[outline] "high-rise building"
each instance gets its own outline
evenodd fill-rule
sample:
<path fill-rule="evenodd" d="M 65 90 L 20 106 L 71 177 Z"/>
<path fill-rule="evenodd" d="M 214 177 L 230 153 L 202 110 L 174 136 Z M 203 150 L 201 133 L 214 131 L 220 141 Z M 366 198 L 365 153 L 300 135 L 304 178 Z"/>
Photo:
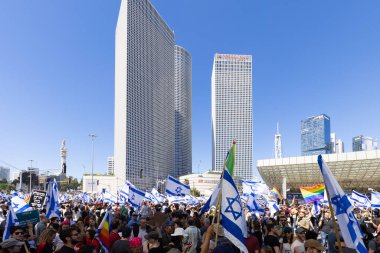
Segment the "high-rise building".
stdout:
<path fill-rule="evenodd" d="M 115 38 L 115 123 L 114 156 L 115 176 L 120 179 L 127 179 L 143 190 L 153 187 L 159 175 L 165 177 L 174 172 L 175 149 L 174 92 L 174 34 L 162 18 L 148 0 L 122 0 L 117 23 Z"/>
<path fill-rule="evenodd" d="M 6 167 L 0 166 L 0 180 L 3 180 L 4 179 L 8 181 L 10 180 L 10 169 Z"/>
<path fill-rule="evenodd" d="M 221 171 L 224 165 L 224 161 L 233 141 L 236 141 L 236 148 L 235 169 L 234 176 L 244 179 L 249 180 L 253 178 L 252 156 L 252 55 L 216 54 L 214 58 L 212 77 L 212 171 Z"/>
<path fill-rule="evenodd" d="M 107 174 L 110 175 L 114 175 L 114 158 L 113 156 L 111 157 L 107 157 Z"/>
<path fill-rule="evenodd" d="M 373 150 L 377 150 L 378 141 L 377 138 L 362 136 L 364 135 L 361 135 L 353 137 L 352 142 L 352 148 L 353 152 L 358 151 L 364 151 Z"/>
<path fill-rule="evenodd" d="M 191 104 L 192 97 L 192 64 L 191 55 L 183 48 L 176 45 L 174 57 L 175 57 L 174 92 L 175 123 L 175 172 L 173 176 L 178 177 L 189 174 L 192 172 L 192 102 Z"/>
<path fill-rule="evenodd" d="M 320 114 L 322 115 L 313 116 L 301 121 L 301 152 L 303 156 L 312 155 L 326 154 L 330 153 L 330 118 L 324 114 Z"/>
<path fill-rule="evenodd" d="M 344 153 L 344 144 L 342 140 L 336 138 L 336 134 L 335 133 L 331 133 L 330 136 L 330 153 Z"/>

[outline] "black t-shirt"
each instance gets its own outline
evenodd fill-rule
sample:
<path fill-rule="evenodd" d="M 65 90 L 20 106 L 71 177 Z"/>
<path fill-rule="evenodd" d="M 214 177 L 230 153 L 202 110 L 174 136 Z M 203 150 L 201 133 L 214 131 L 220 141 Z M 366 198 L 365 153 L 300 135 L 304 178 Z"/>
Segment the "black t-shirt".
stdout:
<path fill-rule="evenodd" d="M 275 252 L 274 248 L 275 246 L 280 247 L 280 245 L 279 241 L 277 237 L 272 235 L 268 235 L 264 237 L 264 245 L 270 246 L 272 248 L 273 252 Z"/>
<path fill-rule="evenodd" d="M 62 246 L 60 250 L 57 252 L 62 253 L 75 253 L 75 250 L 74 249 L 69 247 L 65 245 L 63 246 Z"/>
<path fill-rule="evenodd" d="M 128 253 L 129 244 L 128 240 L 118 240 L 113 244 L 112 248 L 111 253 Z"/>

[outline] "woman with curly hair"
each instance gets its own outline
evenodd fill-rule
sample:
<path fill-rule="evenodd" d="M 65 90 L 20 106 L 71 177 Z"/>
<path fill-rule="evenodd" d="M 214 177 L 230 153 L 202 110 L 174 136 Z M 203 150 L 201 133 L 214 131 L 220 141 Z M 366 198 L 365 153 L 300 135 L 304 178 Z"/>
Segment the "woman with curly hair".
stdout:
<path fill-rule="evenodd" d="M 53 253 L 54 251 L 54 246 L 53 242 L 55 238 L 56 234 L 56 230 L 49 228 L 43 231 L 38 239 L 37 246 L 37 253 Z"/>

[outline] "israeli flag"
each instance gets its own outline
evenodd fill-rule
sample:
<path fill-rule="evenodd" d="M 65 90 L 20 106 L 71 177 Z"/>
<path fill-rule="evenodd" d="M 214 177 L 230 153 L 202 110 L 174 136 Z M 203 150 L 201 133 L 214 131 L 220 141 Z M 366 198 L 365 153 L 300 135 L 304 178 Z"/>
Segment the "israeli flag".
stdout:
<path fill-rule="evenodd" d="M 151 193 L 154 197 L 155 200 L 153 201 L 161 204 L 165 201 L 165 199 L 164 195 L 160 194 L 157 190 L 158 189 L 153 188 L 151 192 Z"/>
<path fill-rule="evenodd" d="M 377 191 L 372 191 L 371 194 L 371 206 L 375 208 L 380 208 L 380 193 L 376 192 Z"/>
<path fill-rule="evenodd" d="M 187 204 L 188 203 L 188 199 L 183 196 L 169 196 L 167 197 L 169 204 L 170 205 L 174 203 L 183 203 Z"/>
<path fill-rule="evenodd" d="M 13 197 L 12 197 L 11 201 L 12 207 L 15 212 L 16 213 L 20 213 L 26 211 L 30 206 L 21 198 L 17 195 Z"/>
<path fill-rule="evenodd" d="M 243 194 L 247 194 L 248 195 L 252 193 L 258 195 L 268 195 L 269 191 L 269 189 L 267 185 L 263 183 L 259 182 L 245 180 L 241 180 L 243 189 Z"/>
<path fill-rule="evenodd" d="M 314 216 L 319 215 L 321 212 L 321 207 L 319 203 L 317 202 L 319 201 L 314 201 L 313 204 L 312 209 L 311 211 L 313 215 L 314 213 Z"/>
<path fill-rule="evenodd" d="M 136 188 L 132 186 L 130 186 L 129 189 L 129 195 L 128 202 L 131 206 L 137 210 L 139 210 L 140 207 L 145 198 L 145 193 Z"/>
<path fill-rule="evenodd" d="M 108 191 L 105 191 L 104 194 L 104 202 L 109 203 L 116 204 L 117 202 L 117 196 Z"/>
<path fill-rule="evenodd" d="M 48 184 L 46 199 L 46 211 L 47 209 L 46 217 L 50 219 L 50 218 L 55 217 L 60 217 L 60 213 L 59 196 L 58 185 L 55 179 L 54 180 L 50 180 Z"/>
<path fill-rule="evenodd" d="M 359 206 L 368 208 L 369 206 L 370 208 L 371 204 L 367 196 L 358 192 L 357 192 L 353 190 L 352 192 L 351 199 L 359 205 Z"/>
<path fill-rule="evenodd" d="M 120 191 L 119 192 L 119 201 L 123 203 L 126 203 L 128 200 L 129 192 L 129 188 L 130 186 L 135 187 L 134 185 L 127 180 L 126 181 L 124 185 Z"/>
<path fill-rule="evenodd" d="M 213 192 L 204 205 L 201 210 L 201 214 L 202 214 L 208 211 L 212 206 L 216 206 L 217 204 L 219 194 L 220 190 L 220 181 L 219 181 L 215 188 Z"/>
<path fill-rule="evenodd" d="M 9 239 L 10 239 L 11 233 L 10 234 L 11 227 L 19 225 L 18 224 L 18 219 L 14 210 L 11 204 L 12 203 L 8 203 L 8 211 L 6 219 L 6 222 L 3 234 L 3 241 Z"/>
<path fill-rule="evenodd" d="M 221 186 L 222 195 L 221 208 L 222 225 L 224 230 L 225 237 L 229 239 L 235 246 L 239 248 L 242 253 L 249 253 L 244 243 L 244 236 L 247 235 L 247 231 L 244 212 L 242 206 L 239 193 L 235 184 L 231 176 L 226 169 L 224 171 Z"/>
<path fill-rule="evenodd" d="M 352 212 L 354 207 L 352 205 L 348 197 L 344 192 L 338 183 L 328 166 L 323 160 L 321 154 L 318 157 L 318 162 L 325 184 L 326 188 L 329 192 L 330 197 L 332 205 L 335 211 L 336 216 L 339 224 L 346 247 L 354 249 L 360 253 L 367 253 L 367 250 L 362 240 L 363 235 L 358 222 Z"/>
<path fill-rule="evenodd" d="M 260 214 L 264 214 L 265 212 L 263 207 L 258 200 L 259 196 L 252 193 L 248 196 L 248 198 L 246 204 L 247 209 L 251 212 L 259 213 Z"/>
<path fill-rule="evenodd" d="M 165 194 L 166 194 L 170 196 L 179 196 L 190 195 L 190 186 L 182 183 L 173 177 L 169 175 L 167 180 Z"/>
<path fill-rule="evenodd" d="M 190 195 L 186 195 L 185 198 L 186 200 L 187 198 L 187 204 L 191 206 L 195 206 L 199 204 L 199 200 L 197 200 L 194 196 Z"/>
<path fill-rule="evenodd" d="M 272 200 L 268 201 L 268 207 L 271 213 L 271 217 L 273 217 L 275 213 L 279 211 L 279 206 L 278 208 L 277 201 L 275 200 Z"/>
<path fill-rule="evenodd" d="M 63 203 L 67 202 L 67 195 L 65 192 L 64 194 L 60 194 L 59 199 L 60 203 Z"/>

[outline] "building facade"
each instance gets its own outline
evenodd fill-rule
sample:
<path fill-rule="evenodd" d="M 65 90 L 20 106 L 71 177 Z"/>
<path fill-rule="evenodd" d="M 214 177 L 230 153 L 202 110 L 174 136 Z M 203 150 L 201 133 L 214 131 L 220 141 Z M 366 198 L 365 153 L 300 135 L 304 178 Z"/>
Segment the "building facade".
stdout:
<path fill-rule="evenodd" d="M 165 178 L 169 174 L 173 174 L 175 166 L 174 162 L 175 158 L 174 83 L 174 33 L 168 26 L 148 0 L 122 0 L 117 23 L 115 38 L 115 101 L 114 172 L 116 177 L 129 180 L 139 188 L 143 190 L 153 187 L 158 176 Z"/>
<path fill-rule="evenodd" d="M 200 191 L 201 196 L 209 197 L 213 192 L 213 191 L 220 180 L 221 172 L 217 172 L 210 171 L 203 173 L 198 173 L 190 174 L 179 177 L 180 182 L 184 183 L 188 183 L 191 189 L 195 189 Z"/>
<path fill-rule="evenodd" d="M 322 115 L 313 116 L 301 121 L 301 152 L 303 156 L 312 155 L 327 154 L 331 153 L 330 150 L 330 117 L 324 114 L 320 114 Z"/>
<path fill-rule="evenodd" d="M 353 137 L 352 142 L 352 148 L 353 152 L 360 151 L 377 150 L 377 146 L 378 142 L 377 138 L 368 137 L 361 135 Z"/>
<path fill-rule="evenodd" d="M 253 175 L 252 158 L 252 55 L 216 54 L 214 58 L 212 77 L 212 171 L 221 171 L 224 165 L 224 161 L 233 141 L 236 141 L 236 155 L 234 176 L 244 179 L 252 179 Z"/>
<path fill-rule="evenodd" d="M 331 133 L 330 136 L 330 153 L 344 153 L 344 144 L 342 140 L 336 138 L 336 134 L 335 133 Z"/>
<path fill-rule="evenodd" d="M 111 157 L 107 157 L 107 174 L 110 175 L 114 175 L 114 158 L 113 156 Z"/>
<path fill-rule="evenodd" d="M 175 172 L 173 176 L 177 178 L 181 176 L 191 173 L 192 169 L 192 92 L 192 64 L 191 55 L 183 48 L 176 45 L 175 48 L 175 70 L 174 81 L 175 89 L 174 93 L 175 111 Z"/>
<path fill-rule="evenodd" d="M 5 179 L 6 181 L 10 181 L 10 168 L 5 167 L 1 166 L 0 167 L 0 180 L 4 180 Z"/>

